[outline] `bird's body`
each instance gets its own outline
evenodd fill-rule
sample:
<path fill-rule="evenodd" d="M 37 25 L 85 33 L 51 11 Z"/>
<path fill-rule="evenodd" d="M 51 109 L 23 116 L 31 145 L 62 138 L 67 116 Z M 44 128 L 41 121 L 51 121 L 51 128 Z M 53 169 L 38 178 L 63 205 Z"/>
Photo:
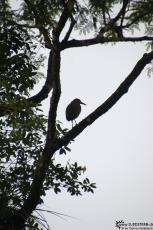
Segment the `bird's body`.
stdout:
<path fill-rule="evenodd" d="M 73 126 L 73 119 L 75 122 L 75 120 L 79 115 L 81 111 L 81 104 L 82 104 L 86 105 L 79 99 L 77 98 L 75 99 L 67 106 L 66 111 L 66 118 L 68 121 L 72 121 L 72 128 Z"/>

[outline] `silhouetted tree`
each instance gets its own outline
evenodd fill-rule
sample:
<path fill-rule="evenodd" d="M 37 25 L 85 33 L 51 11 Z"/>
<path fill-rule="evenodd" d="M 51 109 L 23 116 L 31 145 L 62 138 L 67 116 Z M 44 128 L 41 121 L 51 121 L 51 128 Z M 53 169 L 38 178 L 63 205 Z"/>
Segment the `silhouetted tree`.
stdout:
<path fill-rule="evenodd" d="M 68 144 L 72 141 L 88 126 L 105 113 L 125 94 L 147 64 L 152 62 L 153 56 L 153 52 L 152 48 L 153 40 L 153 0 L 136 1 L 132 0 L 89 0 L 85 1 L 77 0 L 66 0 L 62 1 L 58 0 L 21 0 L 19 6 L 14 6 L 13 1 L 3 0 L 0 3 L 0 87 L 0 150 L 1 154 L 0 169 L 0 229 L 25 229 L 29 228 L 40 229 L 39 224 L 39 219 L 32 213 L 37 209 L 37 205 L 43 202 L 42 197 L 48 189 L 54 189 L 55 193 L 61 192 L 61 188 L 65 188 L 71 195 L 80 195 L 83 191 L 92 193 L 96 185 L 87 178 L 80 180 L 80 175 L 86 171 L 84 167 L 80 166 L 76 163 L 72 164 L 68 163 L 64 166 L 55 163 L 54 155 L 57 151 L 61 154 L 66 154 L 69 149 Z M 102 44 L 113 43 L 141 42 L 146 41 L 151 52 L 144 54 L 136 64 L 132 71 L 111 96 L 95 110 L 70 130 L 63 129 L 57 120 L 56 115 L 61 93 L 60 69 L 61 65 L 61 54 L 63 50 L 73 48 Z M 40 46 L 44 49 L 49 49 L 48 68 L 45 76 L 46 80 L 40 91 L 35 95 L 31 97 L 29 96 L 43 74 L 40 72 L 40 68 L 43 63 L 44 59 L 43 55 L 36 55 Z M 41 108 L 41 104 L 46 97 L 50 97 L 50 104 L 48 118 L 45 117 Z M 135 36 L 135 32 L 138 27 L 141 32 L 142 36 Z M 81 32 L 83 39 L 78 39 Z"/>

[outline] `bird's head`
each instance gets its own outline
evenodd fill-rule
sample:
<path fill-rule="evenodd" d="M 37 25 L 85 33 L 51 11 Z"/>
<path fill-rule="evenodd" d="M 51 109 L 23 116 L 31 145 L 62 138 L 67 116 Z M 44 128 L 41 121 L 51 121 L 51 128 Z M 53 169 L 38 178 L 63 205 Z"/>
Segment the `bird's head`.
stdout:
<path fill-rule="evenodd" d="M 83 103 L 80 99 L 76 98 L 75 100 L 74 98 L 75 103 L 86 105 L 87 104 Z"/>

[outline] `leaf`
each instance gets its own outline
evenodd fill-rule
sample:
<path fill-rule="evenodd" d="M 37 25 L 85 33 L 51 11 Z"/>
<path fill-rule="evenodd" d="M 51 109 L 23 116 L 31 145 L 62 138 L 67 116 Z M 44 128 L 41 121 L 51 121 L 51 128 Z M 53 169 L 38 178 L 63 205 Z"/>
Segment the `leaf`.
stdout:
<path fill-rule="evenodd" d="M 96 184 L 94 183 L 93 183 L 89 185 L 91 186 L 89 187 L 96 188 Z"/>
<path fill-rule="evenodd" d="M 66 146 L 63 147 L 68 151 L 71 152 L 71 149 Z"/>
<path fill-rule="evenodd" d="M 61 192 L 61 189 L 60 189 L 56 187 L 55 189 L 54 187 L 54 191 L 57 195 L 57 193 Z"/>
<path fill-rule="evenodd" d="M 61 148 L 59 152 L 60 155 L 65 154 L 66 156 L 66 152 L 64 148 Z"/>

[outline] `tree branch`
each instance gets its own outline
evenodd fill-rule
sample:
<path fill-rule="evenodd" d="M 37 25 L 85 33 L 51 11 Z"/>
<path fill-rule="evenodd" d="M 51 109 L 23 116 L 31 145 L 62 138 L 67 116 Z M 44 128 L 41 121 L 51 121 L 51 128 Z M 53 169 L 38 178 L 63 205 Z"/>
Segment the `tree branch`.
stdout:
<path fill-rule="evenodd" d="M 70 16 L 71 19 L 71 15 L 74 5 L 74 0 L 68 0 L 65 7 L 64 8 L 64 9 L 59 20 L 57 25 L 55 26 L 54 31 L 54 32 L 56 36 L 56 38 L 60 38 L 59 37 L 63 29 L 64 28 L 67 21 Z"/>
<path fill-rule="evenodd" d="M 126 11 L 126 7 L 127 9 L 128 5 L 130 2 L 129 0 L 123 0 L 122 11 L 121 17 L 121 21 L 120 26 L 123 26 L 123 22 L 125 18 Z"/>
<path fill-rule="evenodd" d="M 84 47 L 99 44 L 109 43 L 116 42 L 134 42 L 149 41 L 153 41 L 153 37 L 151 36 L 144 36 L 140 37 L 125 37 L 121 38 L 115 37 L 117 38 L 112 37 L 112 38 L 99 37 L 91 38 L 92 39 L 77 40 L 73 39 L 66 42 L 61 42 L 60 45 L 60 49 L 63 50 L 69 48 L 80 47 Z M 52 88 L 52 81 L 53 83 L 52 74 L 51 75 L 53 66 L 52 61 L 52 51 L 51 51 L 49 56 L 48 63 L 47 78 L 45 83 L 40 92 L 33 96 L 28 99 L 28 101 L 30 101 L 34 103 L 39 103 L 48 97 L 48 95 L 50 92 Z M 0 117 L 5 115 L 8 114 L 9 109 L 8 106 L 1 105 L 0 108 Z"/>
<path fill-rule="evenodd" d="M 153 37 L 151 36 L 134 37 L 109 37 L 111 38 L 96 36 L 98 37 L 96 37 L 89 39 L 78 40 L 74 39 L 70 40 L 65 43 L 61 43 L 61 50 L 68 49 L 66 48 L 82 47 L 94 45 L 99 44 L 109 43 L 118 42 L 136 42 L 149 41 L 153 41 Z"/>
<path fill-rule="evenodd" d="M 48 120 L 48 126 L 47 133 L 46 142 L 42 156 L 37 166 L 37 167 L 34 178 L 32 183 L 30 192 L 28 197 L 25 201 L 22 208 L 21 212 L 21 214 L 22 212 L 24 217 L 23 222 L 25 222 L 27 216 L 29 216 L 39 203 L 40 197 L 42 194 L 43 183 L 45 179 L 46 173 L 48 169 L 50 163 L 51 157 L 50 152 L 52 152 L 52 147 L 54 143 L 56 135 L 56 117 L 58 104 L 60 97 L 61 93 L 60 78 L 59 74 L 60 72 L 60 51 L 56 48 L 53 53 L 52 60 L 53 58 L 53 64 L 52 75 L 54 76 L 53 87 L 53 93 L 50 102 L 50 106 Z"/>
<path fill-rule="evenodd" d="M 48 97 L 48 95 L 51 90 L 53 85 L 52 86 L 53 81 L 51 71 L 52 73 L 52 68 L 54 68 L 54 66 L 52 63 L 52 52 L 50 52 L 49 60 L 48 61 L 48 65 L 47 78 L 45 84 L 42 88 L 39 93 L 28 99 L 28 100 L 33 102 L 34 103 L 39 103 Z M 69 17 L 71 17 L 71 12 L 73 8 L 74 4 L 74 0 L 69 0 L 64 8 L 64 9 L 60 17 L 59 21 L 56 26 L 53 30 L 53 41 L 54 43 L 59 42 L 59 37 Z M 48 33 L 46 29 L 42 27 L 40 27 L 40 31 L 43 33 L 45 42 L 47 48 L 53 48 L 53 46 L 50 41 L 49 38 Z M 67 37 L 68 35 L 69 37 L 69 33 L 71 33 L 71 31 L 68 31 Z M 71 30 L 72 28 L 73 30 L 72 24 L 69 30 Z M 26 0 L 24 1 L 29 2 L 29 0 Z"/>
<path fill-rule="evenodd" d="M 106 21 L 104 17 L 104 13 L 103 11 L 103 15 L 105 26 L 103 26 L 101 27 L 99 32 L 98 35 L 98 36 L 102 36 L 100 37 L 104 36 L 104 34 L 110 30 L 115 28 L 116 26 L 117 21 L 122 17 L 120 16 L 124 17 L 125 11 L 127 6 L 129 2 L 129 0 L 124 0 L 121 8 L 117 14 L 114 18 L 110 18 L 108 23 L 106 23 Z"/>
<path fill-rule="evenodd" d="M 28 101 L 35 103 L 39 103 L 48 97 L 48 95 L 50 92 L 53 86 L 53 78 L 52 73 L 54 66 L 53 62 L 54 62 L 53 58 L 53 54 L 51 50 L 49 55 L 48 62 L 47 77 L 47 78 L 45 83 L 41 90 L 40 91 L 40 92 L 33 96 L 28 99 Z"/>
<path fill-rule="evenodd" d="M 63 146 L 64 146 L 68 145 L 70 141 L 77 137 L 86 127 L 90 125 L 96 120 L 103 115 L 116 104 L 123 95 L 128 92 L 128 91 L 130 87 L 138 77 L 146 65 L 151 62 L 152 59 L 153 61 L 153 51 L 149 52 L 151 53 L 145 53 L 143 56 L 137 63 L 130 74 L 127 77 L 120 85 L 114 93 L 102 104 L 94 111 L 85 118 L 77 125 L 73 128 L 63 137 L 57 140 L 53 150 L 55 152 L 61 148 Z"/>
<path fill-rule="evenodd" d="M 64 44 L 67 40 L 68 41 L 69 38 L 73 29 L 76 22 L 73 18 L 71 21 L 71 22 L 70 26 L 63 40 L 62 41 Z"/>
<path fill-rule="evenodd" d="M 117 22 L 120 17 L 123 16 L 123 18 L 127 7 L 129 3 L 129 0 L 123 0 L 123 3 L 121 8 L 117 15 L 113 20 L 115 22 Z"/>

